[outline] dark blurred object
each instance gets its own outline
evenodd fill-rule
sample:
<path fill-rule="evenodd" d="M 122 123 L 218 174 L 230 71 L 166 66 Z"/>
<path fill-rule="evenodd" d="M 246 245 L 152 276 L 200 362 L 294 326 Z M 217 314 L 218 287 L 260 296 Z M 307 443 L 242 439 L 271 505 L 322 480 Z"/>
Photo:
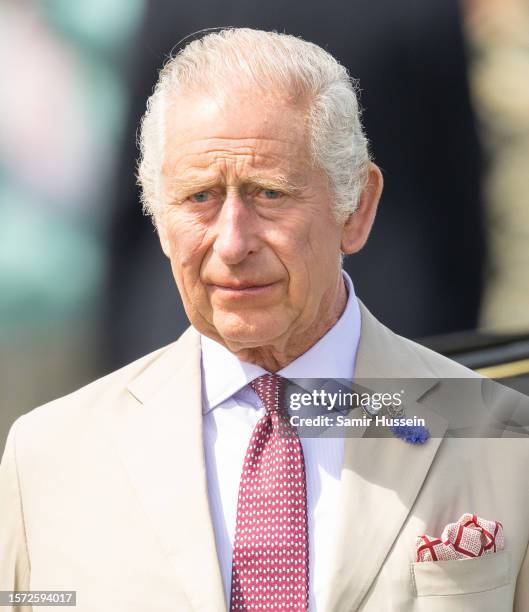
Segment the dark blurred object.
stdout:
<path fill-rule="evenodd" d="M 424 338 L 418 342 L 472 369 L 485 376 L 499 381 L 503 384 L 525 394 L 529 394 L 529 333 L 523 334 L 497 334 L 467 331 L 454 333 L 436 337 Z"/>
<path fill-rule="evenodd" d="M 354 281 L 357 293 L 378 318 L 394 330 L 406 336 L 422 336 L 476 327 L 482 287 L 482 269 L 485 255 L 480 194 L 480 153 L 469 99 L 464 48 L 458 5 L 454 0 L 420 0 L 364 2 L 308 2 L 300 9 L 299 3 L 272 0 L 263 5 L 251 2 L 200 0 L 188 4 L 157 1 L 149 4 L 143 30 L 135 43 L 130 72 L 131 112 L 117 186 L 111 236 L 112 263 L 108 281 L 108 309 L 105 334 L 109 370 L 173 340 L 188 325 L 168 266 L 164 259 L 149 220 L 142 217 L 133 175 L 137 152 L 134 136 L 160 68 L 174 44 L 193 31 L 216 26 L 245 26 L 297 34 L 326 48 L 361 81 L 364 122 L 374 156 L 385 176 L 385 189 L 374 231 L 364 251 L 344 261 Z"/>

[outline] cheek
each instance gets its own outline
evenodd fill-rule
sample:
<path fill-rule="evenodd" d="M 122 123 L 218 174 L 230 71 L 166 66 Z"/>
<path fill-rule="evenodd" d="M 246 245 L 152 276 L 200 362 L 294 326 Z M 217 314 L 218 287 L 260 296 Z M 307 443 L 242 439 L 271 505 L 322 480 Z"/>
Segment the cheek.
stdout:
<path fill-rule="evenodd" d="M 302 308 L 309 298 L 311 282 L 311 276 L 315 263 L 311 250 L 309 247 L 308 237 L 299 233 L 293 233 L 289 235 L 283 235 L 282 240 L 276 240 L 274 244 L 274 249 L 275 255 L 285 270 L 288 278 L 288 289 L 289 301 L 297 308 Z"/>
<path fill-rule="evenodd" d="M 321 228 L 322 224 L 320 220 L 314 218 L 311 223 L 302 222 L 291 226 L 279 236 L 275 242 L 278 254 L 285 263 L 297 270 L 307 269 L 309 272 L 315 268 L 321 266 L 322 260 L 326 260 L 330 246 L 335 242 L 333 233 L 329 231 L 329 228 Z"/>
<path fill-rule="evenodd" d="M 188 315 L 193 310 L 203 310 L 207 300 L 206 291 L 200 279 L 201 270 L 208 252 L 208 237 L 207 230 L 202 225 L 192 222 L 172 221 L 168 226 L 168 235 L 170 242 L 170 258 L 172 272 Z"/>
<path fill-rule="evenodd" d="M 184 271 L 188 269 L 192 270 L 200 266 L 201 261 L 205 255 L 208 247 L 207 242 L 207 229 L 202 225 L 190 220 L 182 219 L 172 220 L 168 225 L 168 235 L 170 243 L 171 257 L 173 268 L 180 268 Z"/>
<path fill-rule="evenodd" d="M 331 220 L 325 219 L 321 219 L 321 221 L 312 226 L 308 242 L 308 250 L 312 259 L 315 270 L 324 271 L 327 275 L 329 270 L 334 268 L 340 260 L 341 246 L 341 230 L 339 226 Z"/>
<path fill-rule="evenodd" d="M 313 222 L 304 226 L 302 222 L 291 226 L 290 231 L 284 232 L 275 241 L 275 248 L 276 254 L 288 272 L 289 278 L 289 293 L 294 302 L 308 306 L 314 300 L 318 300 L 321 293 L 326 291 L 330 275 L 329 271 L 339 266 L 340 256 L 340 235 L 336 228 L 322 219 Z"/>

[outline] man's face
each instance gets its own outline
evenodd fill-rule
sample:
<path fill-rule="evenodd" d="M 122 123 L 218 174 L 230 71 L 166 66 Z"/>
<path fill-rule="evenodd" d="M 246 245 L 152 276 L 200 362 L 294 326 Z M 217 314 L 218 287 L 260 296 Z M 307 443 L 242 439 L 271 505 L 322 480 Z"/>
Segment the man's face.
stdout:
<path fill-rule="evenodd" d="M 296 337 L 310 334 L 319 318 L 327 316 L 340 286 L 340 249 L 343 227 L 332 217 L 332 201 L 325 174 L 311 166 L 307 147 L 304 111 L 281 100 L 234 94 L 220 102 L 198 94 L 180 99 L 167 114 L 165 155 L 162 180 L 164 204 L 157 222 L 164 251 L 169 258 L 187 315 L 196 329 L 222 343 L 234 352 L 256 347 L 273 346 L 282 349 Z"/>

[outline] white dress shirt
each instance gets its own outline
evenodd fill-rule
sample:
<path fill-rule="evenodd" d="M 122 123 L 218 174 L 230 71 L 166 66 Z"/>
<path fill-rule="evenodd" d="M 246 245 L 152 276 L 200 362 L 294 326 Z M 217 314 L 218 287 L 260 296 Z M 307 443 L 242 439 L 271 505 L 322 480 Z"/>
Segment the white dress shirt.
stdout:
<path fill-rule="evenodd" d="M 203 431 L 209 498 L 218 554 L 228 605 L 230 597 L 233 543 L 235 532 L 239 483 L 244 457 L 255 425 L 266 412 L 249 383 L 267 371 L 259 366 L 243 362 L 220 344 L 205 336 L 201 336 L 202 358 L 203 410 L 204 416 Z M 339 483 L 343 459 L 343 438 L 314 438 L 302 437 L 301 442 L 304 455 L 306 474 L 309 541 L 309 611 L 316 612 L 327 578 L 337 513 L 343 510 L 338 505 Z M 339 320 L 315 345 L 277 373 L 286 378 L 352 378 L 360 334 L 360 313 L 352 282 L 347 273 L 343 272 L 348 294 L 346 307 Z"/>

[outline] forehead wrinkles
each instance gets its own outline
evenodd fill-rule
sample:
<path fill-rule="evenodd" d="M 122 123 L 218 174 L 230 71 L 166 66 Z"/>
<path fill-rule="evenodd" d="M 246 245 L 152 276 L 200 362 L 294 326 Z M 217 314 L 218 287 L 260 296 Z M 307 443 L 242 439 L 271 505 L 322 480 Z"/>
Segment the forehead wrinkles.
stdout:
<path fill-rule="evenodd" d="M 310 165 L 298 146 L 294 142 L 285 140 L 248 138 L 244 139 L 226 138 L 209 138 L 188 142 L 172 149 L 172 154 L 168 155 L 163 165 L 163 172 L 170 181 L 178 181 L 178 177 L 189 176 L 200 176 L 216 174 L 225 179 L 243 178 L 243 174 L 254 174 L 262 169 L 273 175 L 281 174 L 287 175 L 304 173 Z"/>
<path fill-rule="evenodd" d="M 284 140 L 276 138 L 255 137 L 249 138 L 208 137 L 208 138 L 185 140 L 176 143 L 169 148 L 167 158 L 175 164 L 186 158 L 195 157 L 194 163 L 199 167 L 211 163 L 210 159 L 200 162 L 200 157 L 212 157 L 222 156 L 235 158 L 241 156 L 250 156 L 257 159 L 262 158 L 266 161 L 268 159 L 279 161 L 291 158 L 299 158 L 302 148 L 299 143 L 292 140 Z"/>

